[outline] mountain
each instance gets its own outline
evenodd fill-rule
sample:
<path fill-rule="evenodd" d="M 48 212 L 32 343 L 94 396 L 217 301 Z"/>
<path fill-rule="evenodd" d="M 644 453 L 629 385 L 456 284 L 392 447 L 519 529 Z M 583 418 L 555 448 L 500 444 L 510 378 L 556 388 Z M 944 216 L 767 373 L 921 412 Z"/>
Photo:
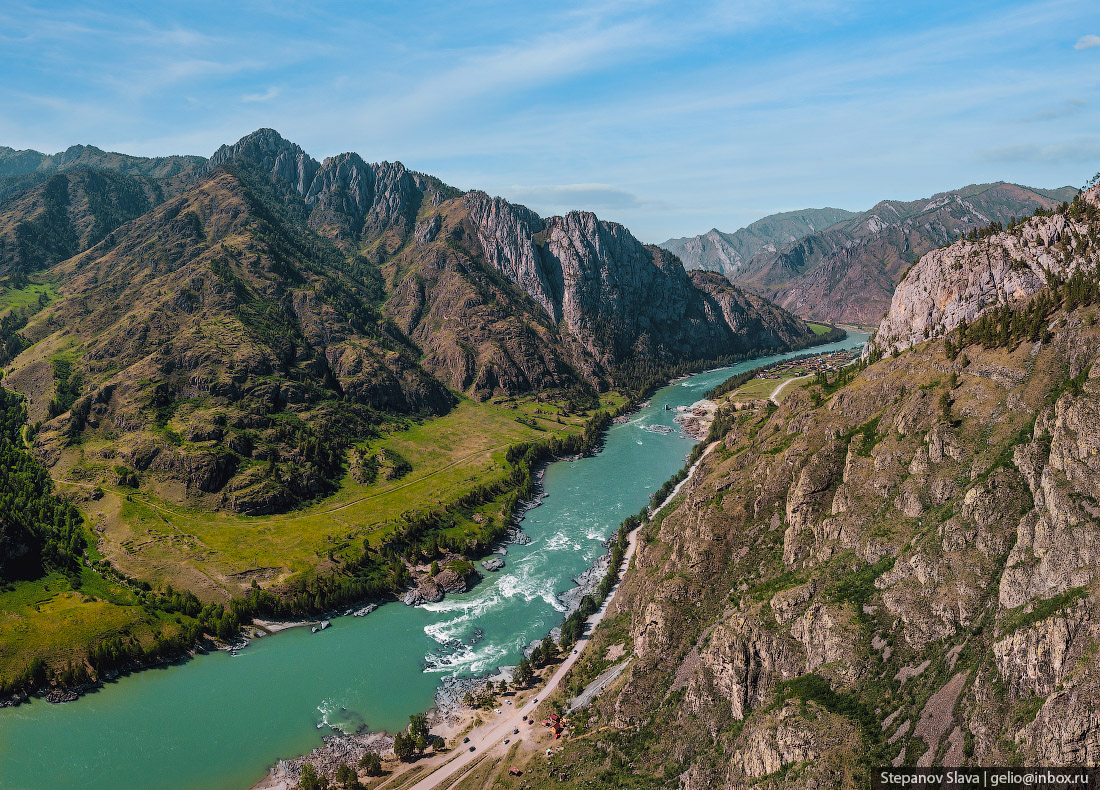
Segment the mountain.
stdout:
<path fill-rule="evenodd" d="M 563 786 L 638 786 L 640 777 L 663 776 L 663 787 L 702 788 L 866 787 L 878 766 L 1092 765 L 1100 758 L 1100 719 L 1094 702 L 1100 690 L 1098 573 L 1100 464 L 1100 188 L 1093 188 L 1067 208 L 926 254 L 904 278 L 877 333 L 878 349 L 863 366 L 792 391 L 776 409 L 732 413 L 722 406 L 709 441 L 716 443 L 661 516 L 641 525 L 631 566 L 573 673 L 566 698 L 625 659 L 622 673 L 587 708 L 571 714 L 573 730 L 548 764 Z M 548 762 L 541 754 L 519 768 L 541 770 Z"/>
<path fill-rule="evenodd" d="M 752 290 L 799 315 L 834 322 L 875 325 L 889 306 L 890 295 L 910 265 L 925 253 L 992 222 L 1006 224 L 1014 218 L 1028 216 L 1038 209 L 1047 209 L 1073 198 L 1077 190 L 1070 187 L 1047 191 L 1002 183 L 969 186 L 912 202 L 882 201 L 870 210 L 773 251 L 763 250 L 743 265 L 735 277 L 735 283 Z"/>
<path fill-rule="evenodd" d="M 21 276 L 46 268 L 92 247 L 121 225 L 145 213 L 165 199 L 165 186 L 150 177 L 126 175 L 108 170 L 77 169 L 63 174 L 53 175 L 0 203 L 0 278 L 15 274 Z"/>
<path fill-rule="evenodd" d="M 47 155 L 34 151 L 0 147 L 0 280 L 14 275 L 16 279 L 52 265 L 94 246 L 112 231 L 186 189 L 193 183 L 196 169 L 205 161 L 200 157 L 179 156 L 147 158 L 105 152 L 92 146 L 76 145 L 59 154 Z"/>
<path fill-rule="evenodd" d="M 810 234 L 856 216 L 856 212 L 833 208 L 822 208 L 787 212 L 770 215 L 732 233 L 712 229 L 705 234 L 668 240 L 658 245 L 678 256 L 687 270 L 702 270 L 718 272 L 732 281 L 745 262 L 760 252 L 773 252 Z"/>
<path fill-rule="evenodd" d="M 4 321 L 6 357 L 13 357 L 4 385 L 26 396 L 39 454 L 48 464 L 84 479 L 135 482 L 211 507 L 247 513 L 274 513 L 335 489 L 351 442 L 379 435 L 395 418 L 444 414 L 464 395 L 481 401 L 495 396 L 627 387 L 672 366 L 810 343 L 813 335 L 801 320 L 714 275 L 688 274 L 670 253 L 641 244 L 623 227 L 580 212 L 547 219 L 484 193 L 464 193 L 397 163 L 368 163 L 352 152 L 320 161 L 266 128 L 221 149 L 186 175 L 157 176 L 82 167 L 56 174 L 0 204 L 0 235 L 13 289 L 29 278 L 49 281 L 60 295 L 53 302 L 43 294 Z M 111 154 L 110 163 L 133 162 Z"/>
<path fill-rule="evenodd" d="M 74 145 L 62 152 L 50 155 L 31 150 L 16 150 L 9 147 L 0 146 L 0 178 L 37 173 L 49 174 L 84 168 L 109 170 L 129 175 L 163 178 L 192 174 L 206 161 L 202 157 L 194 156 L 140 157 L 104 151 L 94 146 L 84 145 Z"/>

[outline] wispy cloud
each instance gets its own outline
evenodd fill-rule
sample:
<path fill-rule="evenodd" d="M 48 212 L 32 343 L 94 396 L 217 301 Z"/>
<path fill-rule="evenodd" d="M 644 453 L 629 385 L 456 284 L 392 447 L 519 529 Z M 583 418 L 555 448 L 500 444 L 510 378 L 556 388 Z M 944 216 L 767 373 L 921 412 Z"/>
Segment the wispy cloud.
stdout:
<path fill-rule="evenodd" d="M 1100 137 L 1082 137 L 1048 145 L 1030 144 L 1021 144 L 996 147 L 985 152 L 983 158 L 989 161 L 1006 163 L 1027 162 L 1054 163 L 1066 161 L 1077 162 L 1084 164 L 1093 164 L 1100 161 Z"/>
<path fill-rule="evenodd" d="M 634 208 L 642 206 L 645 202 L 635 194 L 609 184 L 593 183 L 581 183 L 577 184 L 522 186 L 513 186 L 505 189 L 506 196 L 513 201 L 537 207 L 557 209 L 585 208 L 589 210 Z"/>
<path fill-rule="evenodd" d="M 1068 99 L 1057 106 L 1037 111 L 1021 117 L 1021 122 L 1039 122 L 1059 119 L 1068 117 L 1078 113 L 1087 105 L 1086 101 L 1079 99 Z"/>
<path fill-rule="evenodd" d="M 1081 37 L 1074 46 L 1074 50 L 1083 50 L 1095 47 L 1100 46 L 1100 35 L 1090 35 L 1092 34 Z"/>
<path fill-rule="evenodd" d="M 272 86 L 262 93 L 250 93 L 242 95 L 241 100 L 246 103 L 257 103 L 270 101 L 275 98 L 281 93 L 278 87 Z"/>

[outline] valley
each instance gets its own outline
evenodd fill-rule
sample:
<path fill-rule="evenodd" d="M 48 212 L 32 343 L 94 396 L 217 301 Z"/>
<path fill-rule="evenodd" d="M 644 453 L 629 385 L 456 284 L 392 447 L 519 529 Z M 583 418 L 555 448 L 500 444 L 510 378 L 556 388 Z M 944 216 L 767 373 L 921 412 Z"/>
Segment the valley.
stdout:
<path fill-rule="evenodd" d="M 561 624 L 566 608 L 560 596 L 575 587 L 573 580 L 606 552 L 605 540 L 622 520 L 644 506 L 669 477 L 681 469 L 695 442 L 676 431 L 658 432 L 653 426 L 674 426 L 675 406 L 693 403 L 732 374 L 770 361 L 765 358 L 695 375 L 659 390 L 628 422 L 611 426 L 598 454 L 549 464 L 542 484 L 548 496 L 519 522 L 531 543 L 506 546 L 505 567 L 498 573 L 488 572 L 470 591 L 417 607 L 390 602 L 364 617 L 339 617 L 321 634 L 301 627 L 258 639 L 235 655 L 222 651 L 117 680 L 69 705 L 54 706 L 39 699 L 15 708 L 0 710 L 0 783 L 35 788 L 68 783 L 75 787 L 101 788 L 136 785 L 155 775 L 163 787 L 241 788 L 256 782 L 275 760 L 309 752 L 332 727 L 351 733 L 365 723 L 371 729 L 399 730 L 413 713 L 431 708 L 437 687 L 447 675 L 480 675 L 517 661 L 520 650 Z M 69 745 L 64 760 L 45 756 L 53 737 L 64 737 Z M 854 336 L 839 345 L 858 346 L 866 337 Z M 209 724 L 201 729 L 186 724 L 198 716 Z M 256 735 L 244 742 L 237 736 L 246 731 Z M 128 743 L 123 757 L 116 749 Z"/>

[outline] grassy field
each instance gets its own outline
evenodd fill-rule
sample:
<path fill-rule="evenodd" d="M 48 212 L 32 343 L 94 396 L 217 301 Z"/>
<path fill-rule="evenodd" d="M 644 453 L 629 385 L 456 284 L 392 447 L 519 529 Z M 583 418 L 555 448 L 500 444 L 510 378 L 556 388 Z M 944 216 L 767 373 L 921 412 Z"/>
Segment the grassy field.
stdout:
<path fill-rule="evenodd" d="M 510 444 L 581 431 L 589 415 L 572 415 L 559 419 L 557 406 L 528 399 L 494 404 L 464 400 L 448 415 L 418 424 L 370 443 L 371 449 L 395 450 L 410 463 L 412 469 L 400 479 L 363 484 L 346 475 L 337 493 L 289 514 L 252 517 L 195 508 L 141 491 L 108 487 L 102 500 L 85 504 L 85 516 L 102 538 L 101 551 L 125 572 L 156 584 L 171 583 L 212 601 L 244 591 L 254 578 L 264 586 L 325 567 L 330 554 L 367 539 L 375 546 L 403 521 L 402 514 L 446 506 L 476 486 L 505 474 L 505 452 Z M 624 402 L 620 395 L 604 395 L 601 407 L 610 409 Z M 481 507 L 485 516 L 499 516 L 499 502 Z"/>
<path fill-rule="evenodd" d="M 807 325 L 815 335 L 822 335 L 827 333 L 832 330 L 832 327 L 823 324 L 812 322 L 807 322 Z"/>
<path fill-rule="evenodd" d="M 779 379 L 765 379 L 759 378 L 753 379 L 747 382 L 730 395 L 730 398 L 734 400 L 741 399 L 768 399 L 776 389 L 785 381 L 794 376 L 786 376 Z"/>
<path fill-rule="evenodd" d="M 33 304 L 37 305 L 43 293 L 47 301 L 51 301 L 57 297 L 56 285 L 47 281 L 46 283 L 32 283 L 20 289 L 0 288 L 0 314 L 13 307 L 21 307 Z"/>
<path fill-rule="evenodd" d="M 151 642 L 154 632 L 173 632 L 177 627 L 175 623 L 139 605 L 134 594 L 130 590 L 107 581 L 88 569 L 83 569 L 81 589 L 75 592 L 64 575 L 53 574 L 34 581 L 16 583 L 0 594 L 0 678 L 10 678 L 23 671 L 35 657 L 44 657 L 55 668 L 70 660 L 78 663 L 87 652 L 87 646 L 113 636 L 133 635 L 142 645 Z"/>

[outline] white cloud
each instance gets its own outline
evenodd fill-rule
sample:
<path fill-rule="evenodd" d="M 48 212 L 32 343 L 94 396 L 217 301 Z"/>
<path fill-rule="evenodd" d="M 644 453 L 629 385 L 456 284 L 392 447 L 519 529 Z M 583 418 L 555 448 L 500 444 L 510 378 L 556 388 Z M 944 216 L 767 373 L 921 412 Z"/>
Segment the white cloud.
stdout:
<path fill-rule="evenodd" d="M 1094 162 L 1100 158 L 1100 138 L 1092 137 L 1083 137 L 1049 145 L 1021 144 L 996 147 L 985 152 L 983 158 L 989 161 L 1010 163 L 1023 162 L 1042 162 L 1049 163 L 1065 161 L 1082 162 Z"/>
<path fill-rule="evenodd" d="M 1074 49 L 1079 50 L 1083 50 L 1095 47 L 1100 46 L 1100 36 L 1096 35 L 1085 35 L 1078 40 L 1074 46 Z"/>
<path fill-rule="evenodd" d="M 557 209 L 561 208 L 608 209 L 634 208 L 642 206 L 644 202 L 637 195 L 609 184 L 593 183 L 579 183 L 560 185 L 512 186 L 504 190 L 508 198 L 516 202 Z"/>
<path fill-rule="evenodd" d="M 277 97 L 280 92 L 279 88 L 273 86 L 263 93 L 253 93 L 242 95 L 241 100 L 246 103 L 267 102 Z"/>

